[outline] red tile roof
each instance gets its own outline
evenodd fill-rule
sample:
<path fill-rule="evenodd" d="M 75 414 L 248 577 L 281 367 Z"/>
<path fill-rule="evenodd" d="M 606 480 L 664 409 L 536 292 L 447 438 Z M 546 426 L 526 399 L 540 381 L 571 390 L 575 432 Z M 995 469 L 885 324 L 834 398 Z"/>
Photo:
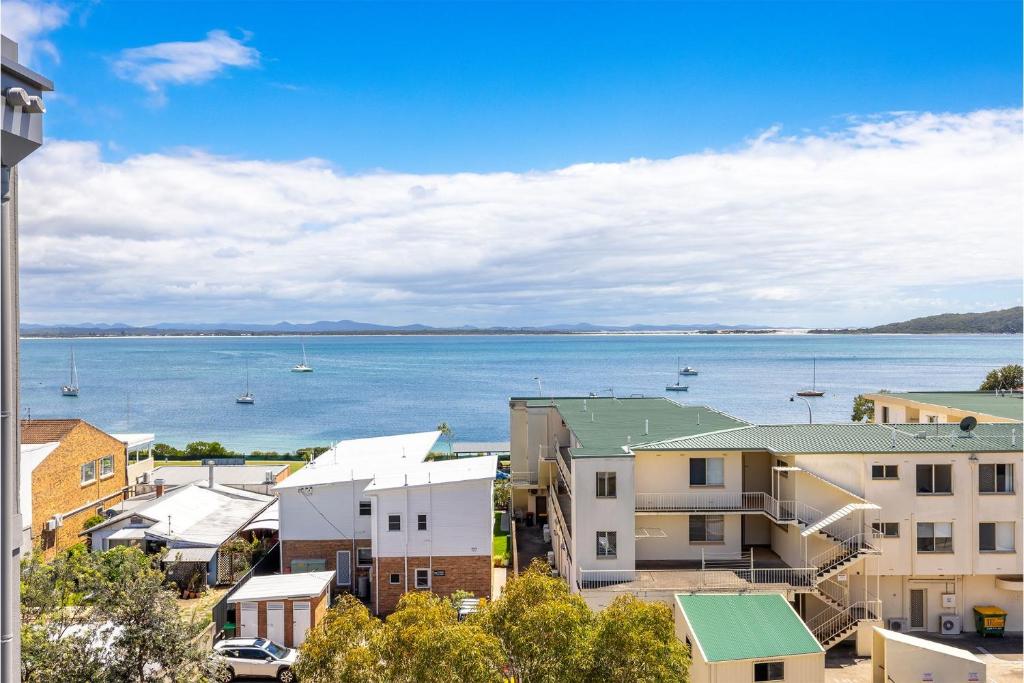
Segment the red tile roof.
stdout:
<path fill-rule="evenodd" d="M 63 440 L 74 428 L 83 423 L 81 419 L 34 419 L 21 421 L 21 443 L 28 444 L 39 444 Z"/>

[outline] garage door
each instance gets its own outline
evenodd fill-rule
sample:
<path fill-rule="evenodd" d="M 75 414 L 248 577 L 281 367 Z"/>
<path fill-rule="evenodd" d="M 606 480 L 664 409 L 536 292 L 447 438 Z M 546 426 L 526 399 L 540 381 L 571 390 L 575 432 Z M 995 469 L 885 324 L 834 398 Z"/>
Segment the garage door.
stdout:
<path fill-rule="evenodd" d="M 309 602 L 293 602 L 292 606 L 293 610 L 293 624 L 292 647 L 299 647 L 304 641 L 311 622 L 311 610 Z"/>
<path fill-rule="evenodd" d="M 284 613 L 284 602 L 267 602 L 267 632 L 266 637 L 271 640 L 280 645 L 284 645 L 285 622 Z"/>
<path fill-rule="evenodd" d="M 243 602 L 240 606 L 240 628 L 239 633 L 241 637 L 258 637 L 258 603 L 254 602 Z"/>

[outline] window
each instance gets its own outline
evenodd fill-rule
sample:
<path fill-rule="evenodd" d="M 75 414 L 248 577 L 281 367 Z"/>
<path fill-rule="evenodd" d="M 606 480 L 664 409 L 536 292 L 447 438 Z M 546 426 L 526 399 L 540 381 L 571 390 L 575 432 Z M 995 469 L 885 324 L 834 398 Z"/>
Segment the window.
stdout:
<path fill-rule="evenodd" d="M 922 552 L 953 553 L 952 523 L 944 522 L 918 522 L 917 527 L 917 551 Z"/>
<path fill-rule="evenodd" d="M 782 460 L 776 460 L 776 467 L 786 467 L 788 466 L 786 462 Z M 789 478 L 789 472 L 780 470 L 779 472 L 779 476 L 785 478 Z"/>
<path fill-rule="evenodd" d="M 981 464 L 979 467 L 979 493 L 1013 493 L 1013 464 Z"/>
<path fill-rule="evenodd" d="M 689 518 L 689 539 L 691 543 L 718 543 L 724 541 L 724 516 L 720 515 L 691 515 Z"/>
<path fill-rule="evenodd" d="M 417 519 L 417 529 L 420 531 L 427 531 L 427 514 L 418 514 Z"/>
<path fill-rule="evenodd" d="M 291 561 L 290 566 L 292 573 L 303 573 L 315 571 L 326 571 L 326 559 L 296 559 Z"/>
<path fill-rule="evenodd" d="M 986 522 L 979 524 L 979 552 L 1014 552 L 1014 522 Z"/>
<path fill-rule="evenodd" d="M 690 486 L 724 486 L 724 458 L 690 458 Z"/>
<path fill-rule="evenodd" d="M 899 522 L 872 522 L 872 528 L 874 535 L 886 538 L 899 538 Z"/>
<path fill-rule="evenodd" d="M 401 514 L 389 514 L 388 517 L 388 531 L 393 532 L 401 531 Z"/>
<path fill-rule="evenodd" d="M 81 466 L 80 479 L 81 484 L 86 484 L 96 480 L 96 465 L 95 460 L 84 464 Z"/>
<path fill-rule="evenodd" d="M 100 471 L 101 477 L 105 477 L 113 475 L 114 471 L 114 455 L 108 455 L 101 458 L 100 465 Z"/>
<path fill-rule="evenodd" d="M 427 568 L 417 568 L 415 571 L 415 589 L 430 589 L 430 570 Z"/>
<path fill-rule="evenodd" d="M 615 558 L 617 555 L 617 532 L 613 531 L 599 531 L 596 533 L 597 545 L 597 558 Z"/>
<path fill-rule="evenodd" d="M 366 547 L 356 549 L 357 557 L 357 566 L 368 566 L 372 565 L 372 548 Z"/>
<path fill-rule="evenodd" d="M 601 498 L 616 498 L 616 472 L 596 472 L 596 497 Z"/>
<path fill-rule="evenodd" d="M 390 573 L 389 576 L 389 583 L 392 585 L 396 585 L 400 584 L 401 577 L 399 573 Z"/>
<path fill-rule="evenodd" d="M 890 423 L 890 408 L 887 406 L 883 406 L 881 410 L 881 423 Z"/>
<path fill-rule="evenodd" d="M 773 661 L 771 662 L 756 662 L 754 665 L 754 682 L 771 681 L 785 681 L 784 661 Z"/>
<path fill-rule="evenodd" d="M 359 516 L 370 516 L 372 509 L 371 501 L 359 501 Z"/>
<path fill-rule="evenodd" d="M 938 422 L 938 416 L 936 415 L 927 415 L 927 423 L 931 423 L 933 424 Z"/>
<path fill-rule="evenodd" d="M 952 482 L 951 465 L 945 464 L 943 465 L 916 465 L 917 495 L 952 494 Z"/>
<path fill-rule="evenodd" d="M 898 465 L 880 465 L 876 464 L 872 466 L 871 473 L 872 479 L 879 480 L 894 480 L 898 479 Z"/>

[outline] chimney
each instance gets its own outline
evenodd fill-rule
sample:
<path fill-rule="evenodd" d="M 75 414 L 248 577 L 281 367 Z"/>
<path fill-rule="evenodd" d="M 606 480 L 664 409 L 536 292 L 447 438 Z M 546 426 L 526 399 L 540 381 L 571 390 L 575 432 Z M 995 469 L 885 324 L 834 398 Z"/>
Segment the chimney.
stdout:
<path fill-rule="evenodd" d="M 164 493 L 165 489 L 165 480 L 162 478 L 158 478 L 154 480 L 155 490 L 155 497 L 157 498 L 161 497 Z"/>
<path fill-rule="evenodd" d="M 208 486 L 211 490 L 214 485 L 215 481 L 215 465 L 213 461 L 208 461 Z"/>

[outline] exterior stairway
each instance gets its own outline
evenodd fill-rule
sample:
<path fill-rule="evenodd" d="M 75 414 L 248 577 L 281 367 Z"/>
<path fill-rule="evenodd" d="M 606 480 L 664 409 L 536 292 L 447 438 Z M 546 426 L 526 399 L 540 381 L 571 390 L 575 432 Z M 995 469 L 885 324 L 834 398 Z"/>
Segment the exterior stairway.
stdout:
<path fill-rule="evenodd" d="M 841 642 L 854 633 L 861 621 L 880 619 L 881 611 L 881 602 L 877 600 L 856 602 L 841 610 L 833 608 L 825 610 L 814 619 L 808 621 L 807 625 L 822 646 L 826 650 Z"/>

